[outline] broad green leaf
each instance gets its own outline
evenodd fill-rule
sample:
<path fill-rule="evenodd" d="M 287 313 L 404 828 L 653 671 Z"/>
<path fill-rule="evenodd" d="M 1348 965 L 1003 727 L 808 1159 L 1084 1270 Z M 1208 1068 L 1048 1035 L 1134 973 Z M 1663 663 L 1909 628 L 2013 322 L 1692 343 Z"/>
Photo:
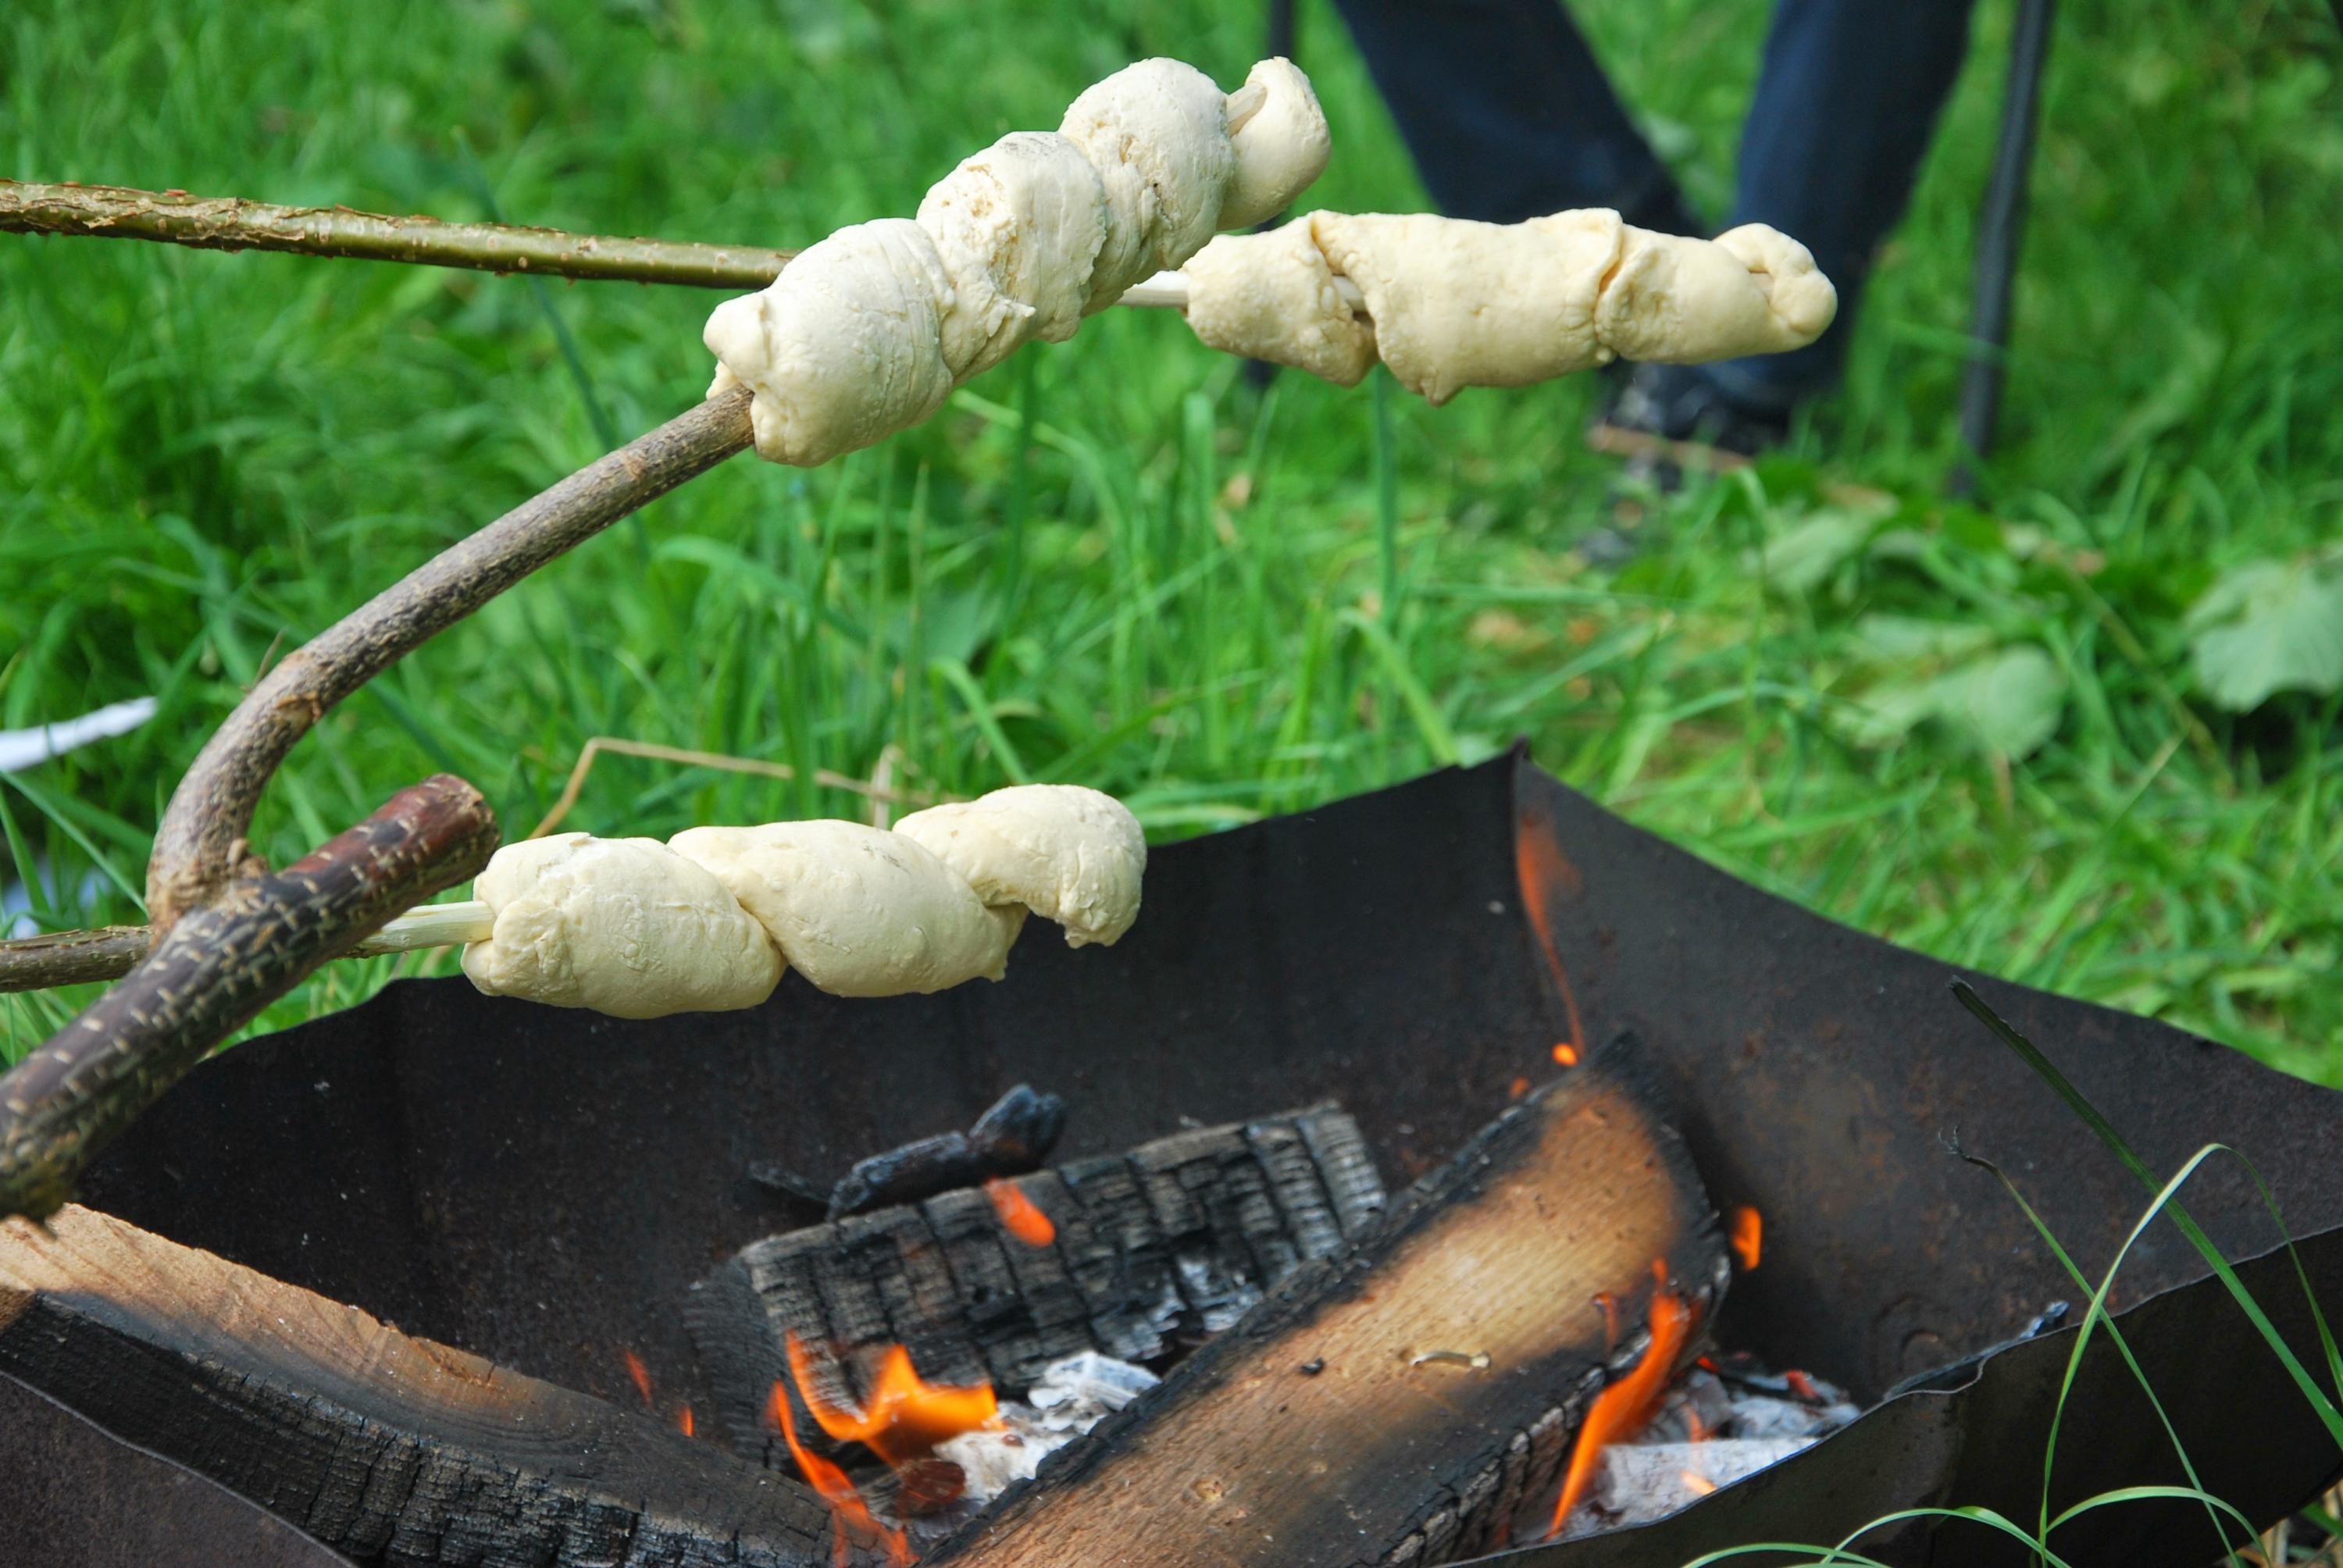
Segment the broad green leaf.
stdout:
<path fill-rule="evenodd" d="M 2324 695 L 2343 689 L 2343 570 L 2314 562 L 2259 560 L 2225 573 L 2190 610 L 2186 623 L 2191 634 L 2194 668 L 2199 685 L 2210 699 L 2233 712 L 2251 709 L 2279 690 L 2301 690 Z"/>
<path fill-rule="evenodd" d="M 1817 512 L 1772 538 L 1765 544 L 1758 565 L 1766 579 L 1786 592 L 1805 593 L 1821 585 L 1840 565 L 1862 551 L 1881 520 L 1875 512 L 1831 508 Z"/>
<path fill-rule="evenodd" d="M 2029 645 L 2007 648 L 1944 676 L 1939 681 L 1939 711 L 1946 719 L 1963 729 L 1987 751 L 2020 759 L 2039 748 L 2056 731 L 2065 706 L 2066 679 L 2060 668 L 2042 648 Z"/>

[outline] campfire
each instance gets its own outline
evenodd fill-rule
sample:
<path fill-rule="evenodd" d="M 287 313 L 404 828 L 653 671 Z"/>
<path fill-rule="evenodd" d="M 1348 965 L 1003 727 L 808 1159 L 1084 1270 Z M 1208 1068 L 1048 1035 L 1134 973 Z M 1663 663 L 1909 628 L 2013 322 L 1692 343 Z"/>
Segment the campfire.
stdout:
<path fill-rule="evenodd" d="M 1805 915 L 1624 826 L 1516 756 L 1150 856 L 1135 815 L 1081 786 L 1025 783 L 884 821 L 697 825 L 668 840 L 565 834 L 506 846 L 479 791 L 443 775 L 280 870 L 256 858 L 252 813 L 286 752 L 367 679 L 552 558 L 739 451 L 808 467 L 919 424 L 983 369 L 1114 303 L 1178 307 L 1206 342 L 1353 384 L 1376 362 L 1431 402 L 1634 358 L 1678 365 L 1812 344 L 1836 297 L 1795 239 L 1754 224 L 1706 241 L 1644 232 L 1599 209 L 1498 226 L 1324 211 L 1248 237 L 1324 168 L 1329 133 L 1306 77 L 1268 60 L 1232 92 L 1178 61 L 1145 60 L 1077 97 L 1058 132 L 1013 134 L 954 169 L 910 217 L 850 225 L 800 254 L 683 258 L 689 281 L 769 286 L 711 316 L 709 399 L 508 513 L 272 666 L 194 764 L 159 823 L 146 926 L 0 943 L 9 986 L 123 980 L 5 1078 L 1 1111 L 0 1495 L 52 1561 L 1025 1567 L 1660 1564 L 1752 1543 L 1854 1541 L 1878 1563 L 2026 1562 L 2034 1548 L 1947 1508 L 2034 1519 L 2067 1563 L 2200 1563 L 2231 1544 L 2207 1493 L 2262 1523 L 2331 1481 L 2338 1446 L 2296 1387 L 2331 1355 L 2310 1302 L 2343 1285 L 2343 1121 L 2335 1100 L 2158 1024 L 2003 985 L 1969 1017 L 1938 964 Z M 341 253 L 409 243 L 487 266 L 544 254 L 587 276 L 665 276 L 678 247 L 365 218 L 307 232 L 297 214 L 149 193 L 23 187 L 15 226 Z M 209 1056 L 266 1002 L 361 941 L 464 944 L 467 980 L 399 983 L 342 1016 Z M 2302 1241 L 2288 1250 L 2255 1181 L 2224 1167 L 2189 1189 L 2186 1222 L 2126 1236 L 2149 1183 L 2215 1137 L 2247 1141 Z M 2079 1357 L 2066 1261 L 2124 1244 L 2117 1327 Z M 2086 1093 L 2140 1149 L 2119 1160 L 2074 1120 Z M 2197 1239 L 2247 1261 L 2217 1277 Z M 476 902 L 417 908 L 470 879 Z"/>
<path fill-rule="evenodd" d="M 0 1390 L 38 1391 L 0 1434 L 0 1487 L 53 1501 L 70 1474 L 118 1477 L 85 1540 L 136 1542 L 169 1498 L 216 1558 L 323 1545 L 358 1562 L 1107 1563 L 1436 1563 L 1495 1553 L 1541 1566 L 1671 1562 L 1750 1540 L 1833 1542 L 1897 1509 L 1956 1501 L 2030 1517 L 2077 1314 L 2075 1289 L 2000 1187 L 1953 1151 L 1996 1159 L 2077 1257 L 2107 1257 L 2146 1197 L 2038 1081 L 1944 995 L 1942 968 L 1772 900 L 1624 826 L 1515 758 L 1160 853 L 1141 927 L 1106 954 L 1025 940 L 999 987 L 880 1001 L 830 999 L 791 979 L 759 1010 L 630 1022 L 483 997 L 462 980 L 401 982 L 364 1006 L 205 1062 L 90 1170 L 80 1207 L 0 1236 Z M 2004 985 L 1991 1003 L 2055 1056 L 2163 1170 L 2233 1127 L 2277 1183 L 2314 1290 L 2343 1284 L 2337 1119 L 2326 1096 L 2160 1025 Z M 2335 1462 L 2315 1420 L 2193 1249 L 2144 1241 L 2110 1304 L 2207 1490 L 2264 1521 L 2311 1496 Z M 2087 1354 L 2066 1404 L 2052 1505 L 2175 1474 L 2171 1444 L 2117 1355 Z M 2304 1356 L 2317 1353 L 2300 1290 L 2251 1184 L 2214 1172 L 2188 1205 Z M 2055 1536 L 2070 1562 L 2202 1563 L 2219 1550 L 2202 1509 L 2151 1503 L 2084 1514 Z M 944 1145 L 947 1184 L 827 1217 L 841 1178 L 913 1141 Z M 1918 1520 L 1864 1548 L 1891 1562 L 1998 1560 L 1973 1526 Z M 969 1147 L 995 1100 L 1022 1082 L 1012 1122 L 1061 1096 L 1063 1128 L 990 1165 Z M 1047 1444 L 1031 1480 L 1000 1456 Z"/>

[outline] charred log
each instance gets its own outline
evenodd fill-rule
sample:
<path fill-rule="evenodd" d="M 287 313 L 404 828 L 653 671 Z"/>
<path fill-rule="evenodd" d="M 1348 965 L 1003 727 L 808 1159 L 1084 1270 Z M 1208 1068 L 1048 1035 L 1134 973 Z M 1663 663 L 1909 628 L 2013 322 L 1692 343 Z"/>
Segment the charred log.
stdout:
<path fill-rule="evenodd" d="M 1026 1174 L 1040 1168 L 1057 1144 L 1065 1126 L 1066 1104 L 1062 1098 L 1018 1083 L 986 1111 L 966 1133 L 955 1131 L 917 1140 L 858 1161 L 842 1179 L 826 1188 L 816 1180 L 771 1161 L 752 1163 L 747 1171 L 752 1181 L 790 1197 L 824 1206 L 830 1221 L 887 1204 L 910 1203 L 952 1189 L 974 1186 L 987 1180 Z"/>
<path fill-rule="evenodd" d="M 1078 1161 L 1011 1183 L 1049 1219 L 1055 1236 L 1042 1246 L 1018 1241 L 984 1191 L 962 1190 L 751 1243 L 695 1290 L 686 1314 L 727 1431 L 741 1452 L 787 1462 L 763 1420 L 768 1399 L 786 1371 L 785 1337 L 793 1333 L 812 1355 L 817 1393 L 833 1403 L 861 1404 L 879 1352 L 900 1342 L 930 1382 L 1027 1388 L 1049 1362 L 1087 1349 L 1134 1362 L 1159 1362 L 1232 1325 L 1303 1262 L 1341 1253 L 1380 1211 L 1383 1191 L 1354 1122 L 1341 1110 L 1328 1106 L 1255 1121 L 1182 1132 L 1121 1155 Z"/>
<path fill-rule="evenodd" d="M 1654 1119 L 1627 1055 L 1617 1045 L 1507 1114 L 1405 1195 L 1353 1251 L 1296 1271 L 1259 1310 L 1174 1370 L 1164 1384 L 1102 1424 L 926 1560 L 973 1568 L 1022 1568 L 1093 1561 L 1133 1568 L 1273 1559 L 1285 1568 L 1440 1563 L 1500 1546 L 1550 1498 L 1580 1414 L 1612 1367 L 1640 1358 L 1641 1334 L 1611 1342 L 1600 1298 L 1618 1303 L 1622 1322 L 1639 1322 L 1655 1292 L 1655 1262 L 1704 1322 L 1722 1296 L 1727 1270 L 1714 1219 L 1679 1140 Z M 1685 1338 L 1678 1357 L 1695 1354 L 1697 1334 Z"/>
<path fill-rule="evenodd" d="M 46 1230 L 19 1219 L 0 1223 L 0 1368 L 116 1435 L 225 1486 L 362 1563 L 443 1564 L 520 1561 L 557 1568 L 644 1564 L 791 1568 L 830 1562 L 830 1520 L 807 1489 L 636 1413 L 498 1367 L 460 1351 L 407 1336 L 366 1314 L 83 1208 L 67 1206 Z"/>

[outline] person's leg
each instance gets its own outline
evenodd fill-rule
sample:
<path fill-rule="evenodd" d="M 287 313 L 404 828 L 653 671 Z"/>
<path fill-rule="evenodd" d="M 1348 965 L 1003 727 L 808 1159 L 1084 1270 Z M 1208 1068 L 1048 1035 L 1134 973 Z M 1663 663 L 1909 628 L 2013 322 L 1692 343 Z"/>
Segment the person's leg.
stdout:
<path fill-rule="evenodd" d="M 1554 0 L 1337 0 L 1337 5 L 1390 107 L 1436 206 L 1451 216 L 1505 224 L 1573 207 L 1614 207 L 1632 224 L 1674 233 L 1702 233 L 1667 170 L 1634 127 L 1583 36 Z"/>
<path fill-rule="evenodd" d="M 1966 55 L 1972 0 L 1778 0 L 1738 156 L 1738 194 L 1732 224 L 1765 222 L 1805 243 L 1839 291 L 1839 317 L 1822 340 L 1801 351 L 1702 367 L 1701 377 L 1736 404 L 1759 413 L 1781 412 L 1829 387 L 1839 374 L 1867 275 L 1881 242 L 1904 214 L 1938 118 Z"/>

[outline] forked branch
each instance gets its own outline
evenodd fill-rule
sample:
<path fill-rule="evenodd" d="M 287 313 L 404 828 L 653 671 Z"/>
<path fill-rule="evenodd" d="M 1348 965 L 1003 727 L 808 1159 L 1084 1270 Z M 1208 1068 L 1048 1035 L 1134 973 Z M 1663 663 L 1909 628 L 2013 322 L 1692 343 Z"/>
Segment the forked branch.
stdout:
<path fill-rule="evenodd" d="M 709 400 L 572 475 L 447 550 L 285 658 L 259 682 L 204 748 L 175 791 L 158 829 L 147 879 L 149 915 L 157 934 L 216 894 L 250 859 L 246 839 L 262 788 L 294 744 L 341 700 L 430 637 L 460 620 L 538 568 L 672 488 L 746 447 L 750 443 L 749 392 L 738 388 Z"/>
<path fill-rule="evenodd" d="M 374 817 L 279 874 L 250 854 L 246 836 L 261 789 L 299 738 L 370 678 L 545 563 L 750 443 L 749 393 L 739 389 L 709 400 L 570 477 L 447 550 L 287 658 L 255 687 L 206 746 L 176 790 L 158 829 L 148 880 L 152 948 L 116 986 L 0 1081 L 0 1212 L 42 1217 L 64 1203 L 86 1161 L 222 1039 L 310 972 L 411 906 L 478 872 L 498 841 L 495 822 L 477 790 L 446 776 L 403 792 Z M 30 963 L 64 980 L 90 977 L 70 966 L 116 962 L 136 934 L 116 931 L 0 945 L 0 967 Z"/>
<path fill-rule="evenodd" d="M 120 983 L 0 1081 L 0 1213 L 44 1218 L 69 1200 L 74 1181 L 87 1161 L 216 1043 L 317 967 L 414 902 L 478 873 L 496 847 L 498 829 L 486 802 L 470 785 L 444 774 L 402 791 L 371 817 L 279 873 L 240 879 L 207 906 L 190 910 Z"/>

